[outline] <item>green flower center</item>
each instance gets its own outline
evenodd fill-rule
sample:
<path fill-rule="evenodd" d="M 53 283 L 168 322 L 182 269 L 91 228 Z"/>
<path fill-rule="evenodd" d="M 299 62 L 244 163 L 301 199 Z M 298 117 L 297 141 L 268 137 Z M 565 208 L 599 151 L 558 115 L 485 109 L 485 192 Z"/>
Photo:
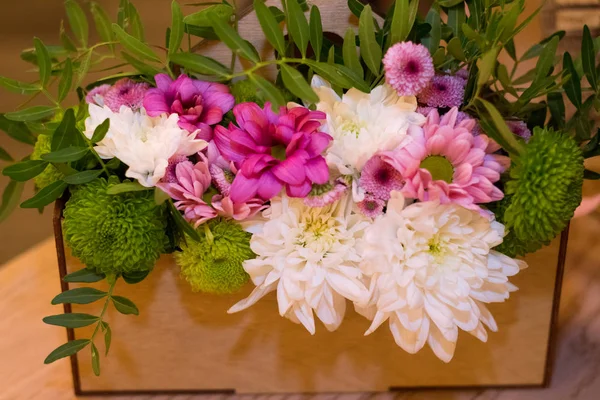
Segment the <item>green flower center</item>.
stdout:
<path fill-rule="evenodd" d="M 445 157 L 441 156 L 434 155 L 426 157 L 421 163 L 419 167 L 429 171 L 431 175 L 433 180 L 442 180 L 448 183 L 452 183 L 454 171 L 452 164 Z"/>
<path fill-rule="evenodd" d="M 363 122 L 349 119 L 345 121 L 344 121 L 340 128 L 344 131 L 349 132 L 356 136 L 357 139 L 359 135 L 361 130 L 361 129 L 365 127 L 367 125 Z"/>
<path fill-rule="evenodd" d="M 282 161 L 286 159 L 286 147 L 282 145 L 276 145 L 271 148 L 271 156 L 272 156 L 278 160 Z"/>

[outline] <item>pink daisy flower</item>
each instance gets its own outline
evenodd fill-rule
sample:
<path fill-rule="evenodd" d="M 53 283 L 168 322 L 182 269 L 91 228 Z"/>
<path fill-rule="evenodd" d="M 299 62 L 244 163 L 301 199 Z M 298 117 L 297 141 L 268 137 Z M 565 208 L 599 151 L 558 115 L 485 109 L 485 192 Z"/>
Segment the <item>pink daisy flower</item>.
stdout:
<path fill-rule="evenodd" d="M 333 184 L 329 183 L 322 185 L 314 185 L 310 193 L 304 200 L 304 204 L 311 207 L 323 207 L 338 201 L 347 190 L 348 186 L 341 179 L 337 179 Z"/>
<path fill-rule="evenodd" d="M 390 199 L 390 195 L 393 190 L 401 190 L 404 185 L 404 180 L 401 174 L 391 165 L 383 160 L 381 156 L 376 155 L 367 161 L 362 171 L 359 181 L 360 187 L 370 194 L 379 199 L 386 201 Z"/>
<path fill-rule="evenodd" d="M 466 82 L 462 79 L 458 77 L 446 75 L 440 76 L 438 75 L 433 78 L 428 86 L 423 91 L 419 93 L 418 98 L 419 102 L 426 104 L 431 107 L 459 107 L 462 103 L 464 99 L 465 86 Z"/>
<path fill-rule="evenodd" d="M 385 204 L 383 200 L 376 197 L 372 195 L 367 194 L 363 200 L 357 204 L 358 207 L 361 213 L 367 217 L 374 218 L 382 214 Z"/>
<path fill-rule="evenodd" d="M 415 95 L 425 88 L 433 77 L 435 73 L 433 62 L 428 49 L 422 45 L 409 42 L 400 42 L 389 48 L 383 59 L 386 79 L 387 83 L 395 89 L 400 96 L 410 96 Z"/>
<path fill-rule="evenodd" d="M 438 111 L 431 111 L 423 128 L 414 126 L 409 129 L 409 136 L 413 139 L 403 147 L 384 154 L 384 159 L 398 170 L 407 181 L 401 192 L 407 197 L 423 201 L 438 200 L 442 203 L 457 203 L 469 209 L 480 209 L 476 204 L 497 201 L 503 198 L 503 192 L 493 184 L 500 179 L 500 175 L 510 163 L 509 157 L 493 154 L 500 147 L 485 135 L 473 136 L 471 132 L 475 125 L 474 119 L 466 119 L 457 124 L 458 109 L 454 108 L 440 119 Z"/>
<path fill-rule="evenodd" d="M 138 111 L 143 105 L 144 97 L 150 86 L 146 83 L 136 82 L 130 79 L 125 78 L 116 82 L 104 95 L 104 104 L 114 112 L 119 112 L 122 105 L 130 108 L 135 111 Z"/>

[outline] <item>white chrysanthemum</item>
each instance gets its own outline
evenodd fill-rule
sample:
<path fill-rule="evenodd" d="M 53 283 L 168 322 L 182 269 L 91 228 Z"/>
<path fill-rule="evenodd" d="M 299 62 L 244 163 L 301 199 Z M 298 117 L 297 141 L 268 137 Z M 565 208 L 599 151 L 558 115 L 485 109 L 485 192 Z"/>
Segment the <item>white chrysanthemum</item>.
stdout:
<path fill-rule="evenodd" d="M 196 133 L 191 133 L 179 127 L 178 122 L 179 117 L 175 114 L 169 116 L 149 117 L 142 108 L 141 112 L 136 112 L 123 105 L 118 113 L 114 113 L 107 106 L 101 107 L 90 103 L 89 108 L 90 117 L 85 121 L 86 128 L 84 133 L 90 139 L 98 125 L 108 118 L 110 122 L 110 128 L 103 140 L 98 143 L 95 148 L 100 157 L 107 159 L 116 157 L 130 168 L 126 171 L 126 176 L 138 180 L 141 185 L 148 187 L 154 186 L 165 174 L 169 159 L 176 155 L 188 156 L 196 153 L 207 146 L 207 142 L 196 138 Z"/>
<path fill-rule="evenodd" d="M 257 258 L 243 262 L 244 266 L 256 287 L 249 297 L 230 308 L 229 313 L 238 312 L 251 306 L 268 293 L 276 290 L 280 316 L 284 316 L 297 323 L 301 323 L 311 334 L 315 333 L 314 311 L 330 332 L 338 328 L 344 317 L 347 299 L 357 303 L 365 303 L 369 298 L 369 292 L 362 282 L 363 277 L 359 265 L 361 259 L 356 249 L 356 243 L 370 222 L 362 216 L 351 212 L 351 203 L 347 195 L 338 202 L 322 208 L 312 208 L 305 205 L 302 199 L 278 198 L 271 201 L 271 208 L 264 213 L 267 221 L 260 230 L 251 237 L 251 249 L 257 254 Z"/>
<path fill-rule="evenodd" d="M 319 77 L 315 76 L 312 81 L 312 85 L 320 100 L 317 105 L 317 109 L 327 114 L 327 122 L 323 126 L 322 130 L 332 136 L 334 140 L 327 151 L 326 158 L 329 166 L 334 168 L 344 175 L 354 175 L 361 171 L 363 166 L 376 152 L 395 149 L 406 136 L 408 127 L 412 124 L 423 125 L 425 121 L 425 117 L 416 112 L 418 102 L 414 96 L 401 97 L 388 85 L 380 85 L 369 94 L 364 93 L 354 88 L 349 90 L 340 98 L 330 85 Z"/>
<path fill-rule="evenodd" d="M 371 298 L 368 307 L 356 306 L 357 311 L 373 321 L 366 334 L 370 334 L 388 319 L 391 331 L 397 344 L 409 353 L 416 353 L 427 343 L 441 360 L 448 362 L 453 358 L 459 328 L 470 333 L 485 342 L 488 336 L 483 324 L 493 331 L 497 330 L 496 322 L 484 303 L 503 302 L 516 287 L 508 282 L 508 277 L 516 274 L 527 265 L 522 261 L 512 259 L 491 249 L 502 242 L 504 225 L 481 216 L 477 211 L 468 210 L 455 204 L 441 205 L 437 202 L 426 202 L 416 203 L 404 208 L 404 200 L 398 192 L 393 192 L 386 214 L 378 218 L 366 231 L 360 246 L 363 258 L 361 265 L 364 274 L 370 277 Z"/>

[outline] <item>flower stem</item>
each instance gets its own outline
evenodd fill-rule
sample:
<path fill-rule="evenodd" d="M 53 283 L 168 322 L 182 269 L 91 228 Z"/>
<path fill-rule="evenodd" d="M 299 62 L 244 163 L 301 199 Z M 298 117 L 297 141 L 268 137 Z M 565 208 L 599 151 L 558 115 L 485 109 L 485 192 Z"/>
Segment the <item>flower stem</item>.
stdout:
<path fill-rule="evenodd" d="M 104 316 L 107 310 L 112 297 L 113 292 L 117 281 L 117 277 L 106 277 L 109 282 L 109 288 L 105 303 L 101 312 L 98 318 L 99 318 L 94 331 L 91 336 L 90 341 L 92 344 L 96 335 L 100 329 L 101 325 L 102 325 Z"/>

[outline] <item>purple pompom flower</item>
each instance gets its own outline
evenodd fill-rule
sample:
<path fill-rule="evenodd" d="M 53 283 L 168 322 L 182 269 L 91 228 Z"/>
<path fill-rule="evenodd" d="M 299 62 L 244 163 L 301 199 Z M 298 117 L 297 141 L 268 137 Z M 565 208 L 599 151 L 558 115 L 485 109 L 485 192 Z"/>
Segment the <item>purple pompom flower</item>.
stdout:
<path fill-rule="evenodd" d="M 303 107 L 287 109 L 282 107 L 278 115 L 271 111 L 271 105 L 267 103 L 263 109 L 254 103 L 243 103 L 235 106 L 233 112 L 238 126 L 230 123 L 229 128 L 216 126 L 214 140 L 222 156 L 228 161 L 232 161 L 239 170 L 231 186 L 230 195 L 234 202 L 242 203 L 256 196 L 266 201 L 278 194 L 284 186 L 289 197 L 305 197 L 310 193 L 313 184 L 326 184 L 329 180 L 329 171 L 322 153 L 328 146 L 333 137 L 318 131 L 325 116 L 323 112 L 311 111 Z"/>
<path fill-rule="evenodd" d="M 104 95 L 103 101 L 105 106 L 109 107 L 114 112 L 119 112 L 120 108 L 123 106 L 130 108 L 134 111 L 138 111 L 143 107 L 144 97 L 150 86 L 146 83 L 136 82 L 130 79 L 125 78 L 116 82 L 113 86 L 108 89 Z"/>
<path fill-rule="evenodd" d="M 404 180 L 401 174 L 391 165 L 386 162 L 380 156 L 376 155 L 367 161 L 362 171 L 359 182 L 360 186 L 368 193 L 379 199 L 386 201 L 390 199 L 390 195 L 393 190 L 400 191 L 404 185 Z"/>
<path fill-rule="evenodd" d="M 464 99 L 465 85 L 465 81 L 461 78 L 455 76 L 443 75 L 441 76 L 435 76 L 430 83 L 418 96 L 419 102 L 426 104 L 431 107 L 460 107 Z"/>
<path fill-rule="evenodd" d="M 433 62 L 428 49 L 420 44 L 415 44 L 411 42 L 402 42 L 396 44 L 389 49 L 383 59 L 385 71 L 386 81 L 390 85 L 397 91 L 400 96 L 407 96 L 416 95 L 428 85 L 435 73 Z"/>
<path fill-rule="evenodd" d="M 370 218 L 374 218 L 382 214 L 385 204 L 383 200 L 369 194 L 367 194 L 363 200 L 357 204 L 358 208 L 362 214 Z"/>
<path fill-rule="evenodd" d="M 170 114 L 174 113 L 179 115 L 179 126 L 191 132 L 200 130 L 198 138 L 208 141 L 212 139 L 212 126 L 221 122 L 224 114 L 231 110 L 235 101 L 227 86 L 222 84 L 197 80 L 191 78 L 185 75 L 180 75 L 174 82 L 167 74 L 159 74 L 154 77 L 158 87 L 148 90 L 143 103 L 148 115 L 153 116 L 158 116 L 164 113 Z"/>

